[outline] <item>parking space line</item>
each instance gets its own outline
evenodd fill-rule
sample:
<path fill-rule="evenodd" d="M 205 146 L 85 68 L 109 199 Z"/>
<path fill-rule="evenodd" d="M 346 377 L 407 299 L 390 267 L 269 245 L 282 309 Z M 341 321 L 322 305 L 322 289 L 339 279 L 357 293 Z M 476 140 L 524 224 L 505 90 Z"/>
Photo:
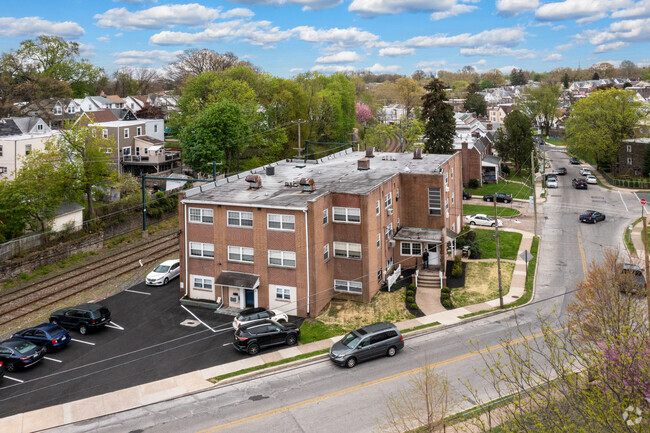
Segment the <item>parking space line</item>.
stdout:
<path fill-rule="evenodd" d="M 184 309 L 190 314 L 197 320 L 202 324 L 205 326 L 214 333 L 217 332 L 217 331 L 212 328 L 200 319 L 193 313 L 183 305 L 180 306 Z"/>
<path fill-rule="evenodd" d="M 45 356 L 45 357 L 42 358 L 44 359 L 60 363 L 64 362 L 61 360 L 56 359 Z"/>
<path fill-rule="evenodd" d="M 151 295 L 151 293 L 139 291 L 128 289 L 123 290 L 126 292 L 141 294 L 144 295 Z"/>
<path fill-rule="evenodd" d="M 85 341 L 76 339 L 74 338 L 72 338 L 71 341 L 73 341 L 89 345 L 95 345 L 95 343 Z"/>
<path fill-rule="evenodd" d="M 629 213 L 629 210 L 626 204 L 624 199 L 623 198 L 621 191 L 619 190 L 618 192 L 620 196 L 622 203 L 623 203 L 627 213 L 628 211 Z"/>
<path fill-rule="evenodd" d="M 226 343 L 221 346 L 228 346 L 233 344 L 231 343 Z"/>
<path fill-rule="evenodd" d="M 24 380 L 22 380 L 8 376 L 5 375 L 4 377 L 5 379 L 9 379 L 20 383 L 24 383 Z"/>
<path fill-rule="evenodd" d="M 124 328 L 112 321 L 104 325 L 107 327 L 114 328 L 112 329 L 124 330 Z"/>

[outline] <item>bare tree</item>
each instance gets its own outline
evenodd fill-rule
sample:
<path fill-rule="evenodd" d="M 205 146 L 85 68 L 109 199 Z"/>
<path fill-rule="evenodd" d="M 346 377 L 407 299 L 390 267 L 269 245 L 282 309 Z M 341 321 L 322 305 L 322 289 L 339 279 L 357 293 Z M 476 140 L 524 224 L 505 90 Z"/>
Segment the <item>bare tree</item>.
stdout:
<path fill-rule="evenodd" d="M 168 79 L 177 85 L 181 85 L 188 77 L 195 76 L 208 71 L 222 71 L 235 66 L 244 65 L 252 67 L 250 63 L 240 60 L 231 52 L 223 54 L 207 49 L 188 49 L 177 56 L 177 60 L 166 67 Z"/>

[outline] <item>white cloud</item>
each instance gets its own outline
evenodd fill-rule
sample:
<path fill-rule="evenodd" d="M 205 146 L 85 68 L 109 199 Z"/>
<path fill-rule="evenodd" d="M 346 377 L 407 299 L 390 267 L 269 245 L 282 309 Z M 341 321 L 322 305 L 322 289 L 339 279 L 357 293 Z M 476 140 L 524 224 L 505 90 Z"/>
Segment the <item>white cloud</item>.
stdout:
<path fill-rule="evenodd" d="M 292 68 L 288 71 L 293 74 L 295 73 L 299 73 L 303 71 L 304 69 L 299 67 L 297 68 Z"/>
<path fill-rule="evenodd" d="M 375 74 L 390 73 L 395 73 L 400 69 L 400 65 L 393 65 L 385 66 L 378 63 L 376 63 L 372 66 L 363 69 Z"/>
<path fill-rule="evenodd" d="M 416 64 L 417 69 L 418 68 L 429 68 L 433 67 L 434 68 L 439 67 L 443 67 L 447 64 L 447 60 L 435 60 L 433 61 L 423 61 Z"/>
<path fill-rule="evenodd" d="M 357 69 L 353 66 L 347 65 L 315 65 L 309 70 L 313 71 L 325 73 L 351 72 L 355 71 Z"/>
<path fill-rule="evenodd" d="M 386 47 L 388 48 L 383 48 L 379 50 L 379 56 L 384 57 L 395 57 L 400 56 L 411 55 L 415 53 L 415 48 L 393 47 Z"/>
<path fill-rule="evenodd" d="M 124 34 L 120 32 L 118 33 L 117 33 L 113 36 L 117 38 L 119 37 L 122 37 L 123 35 Z"/>
<path fill-rule="evenodd" d="M 615 42 L 611 43 L 598 45 L 594 50 L 593 53 L 602 53 L 611 51 L 615 51 L 625 47 L 629 45 L 628 43 L 622 42 L 618 41 L 620 42 Z"/>
<path fill-rule="evenodd" d="M 561 30 L 567 27 L 564 25 L 556 25 L 558 26 L 553 26 L 550 30 L 557 31 Z"/>
<path fill-rule="evenodd" d="M 219 18 L 223 19 L 240 18 L 249 18 L 255 16 L 254 12 L 249 9 L 245 8 L 235 8 L 230 10 L 229 10 L 220 14 Z"/>
<path fill-rule="evenodd" d="M 23 17 L 19 18 L 9 17 L 0 17 L 0 37 L 35 37 L 41 35 L 50 35 L 59 36 L 65 39 L 73 39 L 78 38 L 85 34 L 85 30 L 78 24 L 70 21 L 60 22 L 55 22 L 44 20 L 39 17 Z"/>
<path fill-rule="evenodd" d="M 518 67 L 514 66 L 504 66 L 496 69 L 500 70 L 499 71 L 505 75 L 509 75 L 512 71 L 514 69 L 519 69 Z"/>
<path fill-rule="evenodd" d="M 158 1 L 156 0 L 113 0 L 113 2 L 118 2 L 130 4 L 141 3 L 155 3 Z"/>
<path fill-rule="evenodd" d="M 328 56 L 318 57 L 314 62 L 321 64 L 346 63 L 355 62 L 361 60 L 361 56 L 357 53 L 352 51 L 344 51 Z"/>
<path fill-rule="evenodd" d="M 453 8 L 456 4 L 456 0 L 353 0 L 347 10 L 363 17 L 372 17 L 382 15 L 400 14 L 410 12 L 444 12 Z"/>
<path fill-rule="evenodd" d="M 606 17 L 608 12 L 627 7 L 631 4 L 631 0 L 567 0 L 560 2 L 546 3 L 538 8 L 535 13 L 536 19 L 547 21 L 576 20 L 582 24 L 590 22 Z"/>
<path fill-rule="evenodd" d="M 634 5 L 628 8 L 621 10 L 613 12 L 611 15 L 612 18 L 635 18 L 650 17 L 650 0 L 641 0 L 641 1 L 634 3 Z"/>
<path fill-rule="evenodd" d="M 221 8 L 214 9 L 203 6 L 199 4 L 193 3 L 194 4 L 172 5 L 156 6 L 151 8 L 133 12 L 128 11 L 126 8 L 117 8 L 111 9 L 101 14 L 94 15 L 94 18 L 98 20 L 97 25 L 101 27 L 110 27 L 133 30 L 169 28 L 179 25 L 192 26 L 199 26 L 208 24 L 221 16 Z"/>
<path fill-rule="evenodd" d="M 643 42 L 650 41 L 650 17 L 643 19 L 625 20 L 611 23 L 607 29 L 599 30 L 588 30 L 577 36 L 578 39 L 587 38 L 590 43 L 594 45 L 600 45 L 607 44 L 612 47 L 613 45 L 609 43 L 618 41 L 632 43 L 630 42 Z"/>
<path fill-rule="evenodd" d="M 487 61 L 484 59 L 482 59 L 474 63 L 476 65 L 483 65 L 487 64 Z"/>
<path fill-rule="evenodd" d="M 342 0 L 232 0 L 230 2 L 248 5 L 267 6 L 284 6 L 288 4 L 299 5 L 303 6 L 302 11 L 320 10 L 334 7 L 342 3 Z"/>
<path fill-rule="evenodd" d="M 348 48 L 363 46 L 371 46 L 379 39 L 378 35 L 353 27 L 341 29 L 337 28 L 325 29 L 316 29 L 306 26 L 301 26 L 293 29 L 296 34 L 297 39 L 308 42 L 321 43 L 337 47 Z"/>
<path fill-rule="evenodd" d="M 552 53 L 554 54 L 550 54 L 543 58 L 542 60 L 546 62 L 552 62 L 562 60 L 563 58 L 562 54 L 556 53 Z"/>
<path fill-rule="evenodd" d="M 507 56 L 516 57 L 520 59 L 532 59 L 538 57 L 534 51 L 526 49 L 514 49 L 503 47 L 498 47 L 487 45 L 473 48 L 461 48 L 460 54 L 466 56 Z"/>
<path fill-rule="evenodd" d="M 496 0 L 496 6 L 499 14 L 506 16 L 514 16 L 522 13 L 531 11 L 538 7 L 540 1 L 536 0 Z"/>
<path fill-rule="evenodd" d="M 133 51 L 128 51 L 111 53 L 111 56 L 115 58 L 114 64 L 123 65 L 131 65 L 135 66 L 148 65 L 159 63 L 168 63 L 177 60 L 177 56 L 183 52 L 181 50 L 173 52 L 170 52 L 162 50 L 140 51 L 131 50 Z"/>
<path fill-rule="evenodd" d="M 94 56 L 95 55 L 94 50 L 94 45 L 90 44 L 79 43 L 79 52 L 80 56 L 85 58 Z"/>
<path fill-rule="evenodd" d="M 565 51 L 570 49 L 574 47 L 574 44 L 572 43 L 566 43 L 568 44 L 559 45 L 555 47 L 555 49 L 561 51 Z"/>
<path fill-rule="evenodd" d="M 439 12 L 435 12 L 431 14 L 431 18 L 434 22 L 440 20 L 459 15 L 464 13 L 468 13 L 478 8 L 477 6 L 466 5 L 462 4 L 455 4 L 449 9 L 445 11 Z"/>
<path fill-rule="evenodd" d="M 108 36 L 103 36 L 99 37 L 96 37 L 97 41 L 102 42 L 108 42 L 110 41 L 110 37 Z"/>
<path fill-rule="evenodd" d="M 439 34 L 432 36 L 421 36 L 412 38 L 406 41 L 403 45 L 410 47 L 477 47 L 489 45 L 496 46 L 513 46 L 523 42 L 525 33 L 522 28 L 516 27 L 512 28 L 500 28 L 484 31 L 473 35 L 466 33 L 453 36 L 448 36 L 443 34 Z M 491 54 L 499 54 L 494 52 Z"/>
<path fill-rule="evenodd" d="M 165 31 L 152 35 L 149 42 L 155 45 L 190 45 L 220 41 L 228 41 L 238 39 L 256 46 L 263 46 L 276 43 L 290 38 L 294 34 L 293 30 L 283 31 L 276 27 L 272 27 L 270 22 L 266 21 L 260 21 L 248 22 L 240 20 L 229 21 L 209 24 L 203 31 L 195 33 Z"/>

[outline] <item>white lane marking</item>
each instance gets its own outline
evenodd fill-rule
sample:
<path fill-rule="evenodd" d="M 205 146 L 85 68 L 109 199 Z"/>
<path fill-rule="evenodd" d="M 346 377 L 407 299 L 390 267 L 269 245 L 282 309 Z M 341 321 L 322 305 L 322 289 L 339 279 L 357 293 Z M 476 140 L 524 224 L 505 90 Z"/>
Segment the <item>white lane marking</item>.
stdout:
<path fill-rule="evenodd" d="M 89 345 L 95 345 L 95 343 L 85 341 L 76 339 L 74 338 L 72 338 L 71 341 L 73 341 Z"/>
<path fill-rule="evenodd" d="M 42 358 L 44 359 L 60 363 L 64 362 L 61 360 L 56 359 L 45 356 L 45 357 Z"/>
<path fill-rule="evenodd" d="M 104 326 L 106 326 L 114 329 L 123 330 L 125 329 L 116 323 L 112 321 L 108 323 Z"/>
<path fill-rule="evenodd" d="M 233 344 L 231 343 L 226 343 L 221 346 L 228 346 Z"/>
<path fill-rule="evenodd" d="M 9 379 L 20 383 L 24 383 L 24 380 L 22 380 L 8 376 L 5 375 L 4 377 L 5 379 Z"/>
<path fill-rule="evenodd" d="M 193 313 L 183 305 L 180 306 L 184 309 L 197 320 L 202 324 L 205 326 L 214 333 L 217 332 L 217 331 L 212 328 L 208 325 L 202 321 Z"/>
<path fill-rule="evenodd" d="M 139 294 L 146 295 L 151 295 L 151 293 L 139 291 L 127 289 L 123 290 L 126 292 L 127 292 Z"/>
<path fill-rule="evenodd" d="M 618 191 L 622 202 L 624 205 L 627 213 L 628 211 L 629 213 L 629 209 L 628 209 L 624 200 L 622 196 L 622 194 L 620 190 Z"/>

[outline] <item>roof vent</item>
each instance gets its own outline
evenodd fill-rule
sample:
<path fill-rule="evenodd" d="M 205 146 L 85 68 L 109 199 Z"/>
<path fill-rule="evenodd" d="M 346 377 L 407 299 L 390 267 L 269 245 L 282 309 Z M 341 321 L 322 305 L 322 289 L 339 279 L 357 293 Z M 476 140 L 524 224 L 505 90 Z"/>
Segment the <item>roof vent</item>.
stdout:
<path fill-rule="evenodd" d="M 413 159 L 422 159 L 422 149 L 420 148 L 415 148 L 414 150 L 414 154 Z"/>
<path fill-rule="evenodd" d="M 370 168 L 370 160 L 366 158 L 360 158 L 358 161 L 358 170 L 369 170 Z"/>
<path fill-rule="evenodd" d="M 253 189 L 257 189 L 261 188 L 262 184 L 262 181 L 260 176 L 256 174 L 251 174 L 246 176 L 245 181 L 249 183 L 249 188 Z"/>
<path fill-rule="evenodd" d="M 374 158 L 374 147 L 370 146 L 369 145 L 366 149 L 366 158 Z"/>
<path fill-rule="evenodd" d="M 267 166 L 266 169 L 266 175 L 269 176 L 273 176 L 275 173 L 275 167 L 273 166 Z"/>
<path fill-rule="evenodd" d="M 315 183 L 313 179 L 314 178 L 301 178 L 299 182 L 303 189 L 303 192 L 310 192 L 315 191 Z"/>

